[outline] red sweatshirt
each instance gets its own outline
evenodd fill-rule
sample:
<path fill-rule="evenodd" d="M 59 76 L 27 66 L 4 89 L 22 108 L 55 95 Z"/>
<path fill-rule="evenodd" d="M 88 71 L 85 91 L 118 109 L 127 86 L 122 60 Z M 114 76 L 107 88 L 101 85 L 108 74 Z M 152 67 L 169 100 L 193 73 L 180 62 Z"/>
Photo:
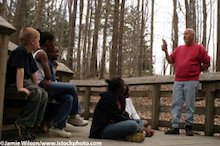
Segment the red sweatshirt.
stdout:
<path fill-rule="evenodd" d="M 201 71 L 201 64 L 210 64 L 210 58 L 207 53 L 203 46 L 194 43 L 191 45 L 184 45 L 177 47 L 174 51 L 170 56 L 174 64 L 175 72 L 175 81 L 186 81 L 199 80 L 199 76 Z"/>

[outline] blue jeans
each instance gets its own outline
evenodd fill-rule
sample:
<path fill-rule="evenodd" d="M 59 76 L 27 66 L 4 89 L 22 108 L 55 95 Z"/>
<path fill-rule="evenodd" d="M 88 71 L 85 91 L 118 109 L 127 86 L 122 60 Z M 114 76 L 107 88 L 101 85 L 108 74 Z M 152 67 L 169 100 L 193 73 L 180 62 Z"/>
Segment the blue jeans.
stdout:
<path fill-rule="evenodd" d="M 103 129 L 101 134 L 102 138 L 111 139 L 123 139 L 127 136 L 131 134 L 133 134 L 139 131 L 139 130 L 143 130 L 143 123 L 139 120 L 125 120 L 127 121 L 123 121 L 116 123 L 110 124 L 108 125 Z"/>
<path fill-rule="evenodd" d="M 51 84 L 49 84 L 48 91 L 48 95 L 57 101 L 61 104 L 54 118 L 54 122 L 53 126 L 56 128 L 61 128 L 65 127 L 65 124 L 69 114 L 74 115 L 78 114 L 79 112 L 79 107 L 78 100 L 76 92 L 76 88 L 73 84 L 61 82 L 51 82 Z"/>
<path fill-rule="evenodd" d="M 172 127 L 175 128 L 179 128 L 180 120 L 182 112 L 182 108 L 185 101 L 186 107 L 186 125 L 192 125 L 193 123 L 193 114 L 195 110 L 195 101 L 197 94 L 198 89 L 199 81 L 182 81 L 180 82 L 175 80 L 173 88 L 172 101 L 171 111 L 172 117 Z"/>

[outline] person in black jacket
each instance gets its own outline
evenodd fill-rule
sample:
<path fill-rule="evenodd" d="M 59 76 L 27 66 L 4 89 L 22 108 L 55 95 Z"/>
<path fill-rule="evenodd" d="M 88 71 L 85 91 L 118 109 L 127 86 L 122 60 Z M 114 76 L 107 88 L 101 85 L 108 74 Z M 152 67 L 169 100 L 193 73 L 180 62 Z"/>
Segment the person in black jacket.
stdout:
<path fill-rule="evenodd" d="M 125 84 L 123 80 L 121 78 L 117 77 L 118 78 L 113 78 L 110 80 L 105 80 L 108 84 L 108 91 L 101 94 L 100 93 L 101 98 L 97 104 L 96 108 L 95 109 L 92 123 L 90 131 L 90 138 L 95 138 L 116 139 L 123 139 L 134 142 L 140 142 L 144 141 L 145 135 L 144 130 L 142 125 L 141 125 L 136 121 L 129 118 L 128 114 L 125 110 L 125 99 L 123 95 L 124 95 L 125 89 Z"/>

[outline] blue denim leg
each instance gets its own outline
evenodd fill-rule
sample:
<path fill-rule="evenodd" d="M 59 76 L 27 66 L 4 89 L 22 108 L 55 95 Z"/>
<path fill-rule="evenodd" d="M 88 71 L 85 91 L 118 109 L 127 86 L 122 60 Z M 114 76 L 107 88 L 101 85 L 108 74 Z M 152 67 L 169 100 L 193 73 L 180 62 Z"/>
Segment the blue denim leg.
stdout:
<path fill-rule="evenodd" d="M 119 123 L 110 124 L 106 127 L 103 130 L 101 134 L 102 138 L 111 139 L 123 139 L 128 135 L 135 133 L 139 130 L 139 126 L 137 122 L 134 120 L 125 120 L 127 121 L 117 122 Z"/>
<path fill-rule="evenodd" d="M 186 106 L 186 125 L 192 125 L 193 123 L 193 116 L 195 109 L 195 100 L 196 98 L 199 85 L 199 81 L 186 81 L 188 82 L 184 82 L 184 94 Z"/>
<path fill-rule="evenodd" d="M 134 119 L 137 123 L 139 127 L 139 129 L 144 130 L 145 129 L 143 121 L 139 119 Z"/>
<path fill-rule="evenodd" d="M 172 127 L 175 128 L 179 128 L 180 120 L 182 112 L 182 110 L 181 112 L 184 102 L 184 93 L 183 89 L 184 85 L 183 82 L 179 82 L 175 81 L 173 86 L 172 99 L 171 113 L 172 115 Z"/>
<path fill-rule="evenodd" d="M 62 82 L 53 82 L 49 85 L 48 92 L 49 97 L 54 97 L 58 95 L 67 94 L 73 95 L 72 96 L 73 100 L 72 104 L 72 108 L 70 114 L 71 115 L 75 115 L 79 113 L 80 113 L 81 109 L 79 108 L 81 108 L 78 101 L 77 93 L 75 85 L 73 84 Z"/>
<path fill-rule="evenodd" d="M 76 93 L 76 88 L 74 84 L 67 83 L 63 82 L 51 82 L 48 88 L 49 96 L 54 96 L 68 93 L 69 94 L 70 94 L 75 97 L 77 96 Z"/>
<path fill-rule="evenodd" d="M 59 108 L 56 113 L 54 118 L 53 119 L 53 127 L 55 128 L 59 128 L 61 129 L 65 127 L 66 125 L 66 121 L 70 112 L 72 108 L 72 105 L 73 99 L 71 94 L 64 94 L 54 97 L 55 100 L 59 102 L 60 102 L 60 104 Z"/>

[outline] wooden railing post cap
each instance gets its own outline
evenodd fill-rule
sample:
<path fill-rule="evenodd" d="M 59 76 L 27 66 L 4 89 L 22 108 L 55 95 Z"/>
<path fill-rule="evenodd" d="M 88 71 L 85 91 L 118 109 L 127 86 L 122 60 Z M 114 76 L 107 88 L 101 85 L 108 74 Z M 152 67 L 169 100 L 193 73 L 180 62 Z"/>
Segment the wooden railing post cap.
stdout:
<path fill-rule="evenodd" d="M 8 22 L 1 16 L 0 17 L 0 35 L 9 35 L 15 32 L 16 30 L 14 26 L 13 26 Z"/>

